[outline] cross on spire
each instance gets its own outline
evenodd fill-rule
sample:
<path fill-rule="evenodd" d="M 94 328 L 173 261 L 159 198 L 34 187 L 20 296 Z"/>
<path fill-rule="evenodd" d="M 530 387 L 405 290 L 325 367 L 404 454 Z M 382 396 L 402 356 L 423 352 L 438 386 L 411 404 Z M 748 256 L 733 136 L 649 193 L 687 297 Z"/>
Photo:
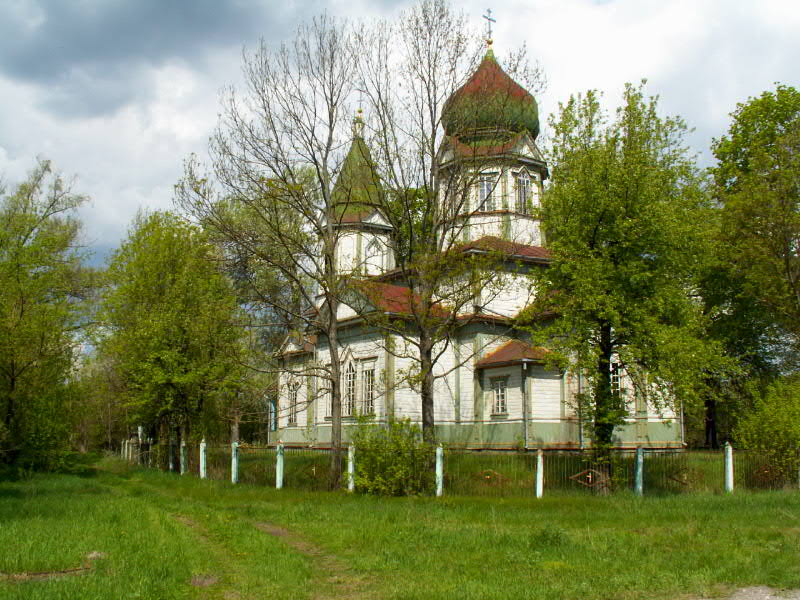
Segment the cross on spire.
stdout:
<path fill-rule="evenodd" d="M 481 16 L 487 21 L 487 40 L 490 44 L 492 41 L 492 23 L 496 23 L 496 19 L 492 18 L 491 14 L 492 10 L 490 8 L 486 10 L 487 14 Z"/>

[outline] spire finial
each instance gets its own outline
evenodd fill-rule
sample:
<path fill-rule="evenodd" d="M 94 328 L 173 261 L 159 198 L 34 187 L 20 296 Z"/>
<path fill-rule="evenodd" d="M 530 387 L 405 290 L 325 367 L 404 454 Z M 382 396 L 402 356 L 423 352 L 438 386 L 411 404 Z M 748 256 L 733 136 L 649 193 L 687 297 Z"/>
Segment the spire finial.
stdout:
<path fill-rule="evenodd" d="M 487 21 L 487 35 L 486 42 L 490 49 L 493 41 L 492 36 L 492 23 L 496 23 L 496 19 L 491 16 L 492 10 L 488 8 L 485 15 L 481 16 Z"/>
<path fill-rule="evenodd" d="M 359 107 L 353 120 L 352 132 L 354 138 L 363 139 L 364 129 L 365 125 L 363 117 L 363 111 L 361 107 Z"/>

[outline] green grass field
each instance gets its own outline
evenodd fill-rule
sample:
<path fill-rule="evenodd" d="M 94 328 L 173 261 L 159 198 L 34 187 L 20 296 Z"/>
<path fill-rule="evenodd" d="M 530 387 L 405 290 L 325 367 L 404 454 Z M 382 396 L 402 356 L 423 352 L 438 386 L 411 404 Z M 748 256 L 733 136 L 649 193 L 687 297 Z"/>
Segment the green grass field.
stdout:
<path fill-rule="evenodd" d="M 638 498 L 626 493 L 604 497 L 563 494 L 542 498 L 469 498 L 465 497 L 389 499 L 255 487 L 135 469 L 107 459 L 81 475 L 39 475 L 30 479 L 0 484 L 0 598 L 39 599 L 203 598 L 220 599 L 387 598 L 391 599 L 484 598 L 589 599 L 677 599 L 724 594 L 733 587 L 761 584 L 781 588 L 800 588 L 800 492 L 787 491 L 680 495 Z"/>

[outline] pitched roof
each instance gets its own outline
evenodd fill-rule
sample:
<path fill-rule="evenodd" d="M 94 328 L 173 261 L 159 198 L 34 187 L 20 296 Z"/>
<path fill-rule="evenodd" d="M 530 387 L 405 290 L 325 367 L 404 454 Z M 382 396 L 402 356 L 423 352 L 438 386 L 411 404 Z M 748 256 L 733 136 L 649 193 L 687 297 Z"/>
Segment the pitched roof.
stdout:
<path fill-rule="evenodd" d="M 492 352 L 476 363 L 476 368 L 484 368 L 521 363 L 524 361 L 543 362 L 549 352 L 547 349 L 540 347 L 534 347 L 520 340 L 511 340 Z"/>
<path fill-rule="evenodd" d="M 409 287 L 374 281 L 361 281 L 357 284 L 372 305 L 377 309 L 387 313 L 412 315 L 414 308 L 420 306 L 421 300 L 419 295 L 413 293 Z M 444 317 L 449 316 L 449 311 L 438 303 L 434 303 L 431 312 L 433 316 Z"/>
<path fill-rule="evenodd" d="M 462 252 L 477 251 L 488 252 L 493 251 L 502 253 L 511 257 L 519 257 L 525 259 L 537 261 L 546 261 L 550 259 L 551 255 L 548 249 L 540 246 L 535 246 L 517 243 L 493 236 L 485 236 L 476 240 L 465 243 L 457 248 Z"/>
<path fill-rule="evenodd" d="M 337 218 L 340 223 L 352 223 L 361 222 L 372 214 L 380 203 L 380 198 L 383 191 L 379 176 L 369 150 L 361 135 L 356 133 L 332 190 L 332 201 Z"/>

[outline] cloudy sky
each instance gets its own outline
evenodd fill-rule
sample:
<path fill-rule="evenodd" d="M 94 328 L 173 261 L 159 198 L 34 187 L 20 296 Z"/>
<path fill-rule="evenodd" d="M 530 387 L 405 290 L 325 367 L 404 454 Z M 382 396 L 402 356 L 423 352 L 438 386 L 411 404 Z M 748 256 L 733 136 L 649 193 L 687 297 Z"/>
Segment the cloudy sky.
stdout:
<path fill-rule="evenodd" d="M 170 208 L 173 186 L 180 175 L 182 160 L 192 151 L 204 156 L 207 139 L 216 121 L 220 88 L 240 82 L 241 48 L 254 47 L 260 37 L 275 43 L 288 36 L 299 22 L 322 12 L 349 18 L 391 17 L 410 2 L 337 0 L 1 0 L 0 5 L 0 178 L 10 185 L 23 178 L 38 156 L 51 159 L 59 170 L 77 177 L 75 188 L 92 199 L 83 210 L 87 241 L 101 258 L 119 243 L 138 208 Z M 707 164 L 710 139 L 724 133 L 735 104 L 783 82 L 800 88 L 800 4 L 795 0 L 506 0 L 491 7 L 496 18 L 495 47 L 500 53 L 526 42 L 530 57 L 539 61 L 548 76 L 549 88 L 539 99 L 540 111 L 546 116 L 573 93 L 595 87 L 604 92 L 609 103 L 614 104 L 625 81 L 649 80 L 648 91 L 659 94 L 665 113 L 682 115 L 695 130 L 688 140 Z M 464 11 L 480 30 L 487 3 L 470 0 L 453 4 Z"/>

